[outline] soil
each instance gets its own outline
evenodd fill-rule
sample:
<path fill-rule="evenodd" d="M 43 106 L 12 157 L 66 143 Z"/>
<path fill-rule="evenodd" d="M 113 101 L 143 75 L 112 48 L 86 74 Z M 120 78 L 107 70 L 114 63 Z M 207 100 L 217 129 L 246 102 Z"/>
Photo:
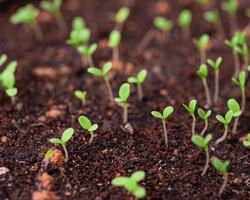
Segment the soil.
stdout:
<path fill-rule="evenodd" d="M 122 125 L 122 111 L 120 107 L 109 105 L 104 83 L 88 74 L 82 65 L 81 58 L 75 49 L 65 43 L 69 33 L 64 33 L 58 29 L 54 20 L 48 13 L 42 12 L 38 19 L 45 36 L 42 42 L 35 41 L 31 33 L 25 31 L 22 26 L 10 24 L 9 19 L 18 7 L 24 4 L 28 1 L 8 2 L 0 6 L 0 54 L 6 53 L 10 60 L 18 60 L 17 77 L 17 86 L 19 90 L 15 105 L 5 96 L 4 92 L 0 92 L 0 134 L 1 138 L 0 155 L 0 166 L 9 168 L 10 172 L 0 177 L 0 199 L 31 200 L 31 195 L 37 188 L 37 176 L 41 169 L 44 154 L 51 145 L 47 139 L 60 135 L 65 128 L 72 127 L 76 130 L 74 136 L 68 145 L 69 162 L 63 166 L 64 174 L 58 169 L 52 167 L 47 169 L 47 173 L 54 178 L 54 192 L 63 199 L 93 199 L 98 200 L 103 199 L 134 199 L 125 190 L 111 185 L 111 179 L 119 175 L 129 175 L 136 170 L 145 170 L 146 178 L 141 183 L 147 190 L 148 196 L 144 199 L 250 199 L 250 161 L 249 150 L 238 140 L 250 130 L 250 100 L 247 94 L 247 110 L 240 119 L 239 134 L 229 138 L 217 148 L 209 150 L 211 155 L 230 160 L 229 181 L 225 191 L 220 198 L 217 194 L 223 179 L 210 165 L 206 175 L 202 177 L 201 173 L 205 162 L 205 154 L 190 142 L 191 130 L 191 119 L 182 106 L 192 98 L 197 98 L 200 107 L 205 105 L 204 91 L 200 80 L 196 74 L 199 63 L 199 54 L 192 40 L 183 41 L 180 28 L 175 25 L 169 41 L 163 42 L 156 38 L 151 41 L 141 54 L 136 54 L 134 50 L 138 45 L 146 32 L 151 29 L 153 17 L 160 14 L 175 20 L 183 7 L 193 10 L 192 38 L 195 38 L 206 32 L 213 38 L 207 54 L 209 58 L 223 57 L 220 80 L 221 88 L 220 100 L 217 106 L 213 108 L 213 115 L 209 123 L 209 130 L 216 139 L 222 135 L 224 127 L 215 120 L 215 114 L 226 112 L 226 101 L 230 98 L 240 99 L 238 88 L 232 84 L 231 79 L 233 72 L 233 59 L 231 51 L 221 40 L 217 39 L 214 27 L 202 20 L 203 9 L 192 1 L 176 0 L 163 1 L 141 0 L 114 1 L 110 0 L 70 0 L 64 1 L 62 10 L 69 28 L 74 16 L 83 16 L 92 32 L 91 41 L 96 42 L 101 46 L 94 55 L 94 62 L 98 67 L 111 58 L 111 52 L 106 46 L 106 38 L 115 25 L 110 19 L 110 13 L 115 12 L 121 5 L 128 4 L 131 8 L 131 14 L 124 27 L 120 52 L 122 64 L 113 69 L 111 84 L 115 95 L 117 95 L 120 84 L 126 81 L 127 77 L 136 73 L 143 67 L 149 71 L 147 79 L 143 85 L 144 98 L 142 102 L 138 102 L 135 86 L 129 101 L 129 121 L 134 131 L 126 131 Z M 171 104 L 175 109 L 174 115 L 167 122 L 169 138 L 169 149 L 165 150 L 161 123 L 150 115 L 151 110 L 160 110 Z M 88 145 L 89 135 L 77 124 L 77 117 L 84 114 L 88 116 L 101 127 L 96 131 L 97 136 L 92 145 Z M 83 89 L 88 91 L 87 105 L 83 106 L 73 95 L 74 89 Z M 244 10 L 250 3 L 241 5 L 237 15 L 240 28 L 244 28 L 249 21 L 244 15 Z M 223 21 L 227 34 L 229 31 L 227 13 L 223 13 Z M 211 69 L 208 82 L 211 90 L 213 89 L 213 73 Z M 201 131 L 204 124 L 199 119 L 196 130 Z M 212 1 L 212 8 L 217 1 Z M 248 82 L 247 93 L 250 87 Z"/>

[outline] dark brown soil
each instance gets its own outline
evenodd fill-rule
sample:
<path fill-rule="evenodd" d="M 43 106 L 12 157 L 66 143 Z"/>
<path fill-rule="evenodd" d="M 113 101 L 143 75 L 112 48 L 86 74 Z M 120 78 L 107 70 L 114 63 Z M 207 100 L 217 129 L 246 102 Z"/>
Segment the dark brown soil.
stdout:
<path fill-rule="evenodd" d="M 121 126 L 121 108 L 117 106 L 109 106 L 106 91 L 101 80 L 91 76 L 82 68 L 81 59 L 75 49 L 65 43 L 68 34 L 62 34 L 51 16 L 43 12 L 39 19 L 46 38 L 41 42 L 37 42 L 19 25 L 14 26 L 9 23 L 9 17 L 17 8 L 26 3 L 8 4 L 1 8 L 0 17 L 0 53 L 6 53 L 11 60 L 18 60 L 17 79 L 17 86 L 19 90 L 16 106 L 12 104 L 2 91 L 0 95 L 0 136 L 7 136 L 7 142 L 1 142 L 0 151 L 0 165 L 9 168 L 10 172 L 0 179 L 0 199 L 31 199 L 32 192 L 36 190 L 36 177 L 41 167 L 44 154 L 51 145 L 48 141 L 49 138 L 60 135 L 65 128 L 72 126 L 75 130 L 75 135 L 68 145 L 70 160 L 64 167 L 66 178 L 57 169 L 49 169 L 48 173 L 55 179 L 55 193 L 65 199 L 132 199 L 123 189 L 114 187 L 109 183 L 117 175 L 127 175 L 136 170 L 145 170 L 146 178 L 141 184 L 146 187 L 148 194 L 146 199 L 250 199 L 250 161 L 249 150 L 244 147 L 238 139 L 249 131 L 250 105 L 249 97 L 247 97 L 247 110 L 240 119 L 239 134 L 235 137 L 227 140 L 210 154 L 231 161 L 230 167 L 229 182 L 224 194 L 219 198 L 217 194 L 223 178 L 211 166 L 203 178 L 201 174 L 205 161 L 205 155 L 191 143 L 191 120 L 181 105 L 196 97 L 201 107 L 205 104 L 204 92 L 200 79 L 195 75 L 199 62 L 199 54 L 191 40 L 186 42 L 182 42 L 180 29 L 175 26 L 170 41 L 163 43 L 155 38 L 141 55 L 136 55 L 134 51 L 143 36 L 151 28 L 153 17 L 160 14 L 160 8 L 156 9 L 157 0 L 128 0 L 127 2 L 131 7 L 131 15 L 125 25 L 120 51 L 123 69 L 114 68 L 111 83 L 116 95 L 121 83 L 125 81 L 129 75 L 133 75 L 142 68 L 147 68 L 149 75 L 143 87 L 145 95 L 143 102 L 138 102 L 135 88 L 129 100 L 129 120 L 134 130 L 133 134 L 126 132 Z M 211 58 L 223 57 L 221 80 L 221 98 L 209 123 L 209 130 L 217 139 L 223 132 L 223 128 L 215 119 L 216 113 L 225 113 L 227 99 L 232 98 L 240 99 L 238 88 L 232 84 L 233 60 L 230 49 L 224 45 L 222 41 L 215 39 L 215 29 L 202 19 L 202 10 L 197 4 L 182 0 L 168 0 L 169 8 L 162 14 L 175 20 L 180 10 L 185 6 L 194 12 L 194 21 L 192 27 L 192 37 L 197 37 L 204 33 L 210 34 L 213 40 L 207 56 Z M 83 16 L 92 31 L 92 42 L 104 41 L 114 26 L 108 15 L 123 5 L 123 1 L 103 0 L 68 0 L 63 3 L 63 12 L 69 28 L 74 16 Z M 150 111 L 162 109 L 168 105 L 172 105 L 176 111 L 167 124 L 170 143 L 168 151 L 164 147 L 161 123 L 150 115 Z M 92 120 L 100 125 L 96 138 L 91 146 L 87 144 L 89 135 L 78 126 L 77 117 L 83 114 L 89 116 Z M 111 59 L 111 51 L 107 48 L 99 48 L 94 57 L 94 61 L 98 67 L 105 61 Z M 88 93 L 88 103 L 83 107 L 73 95 L 74 89 L 86 89 Z M 239 11 L 238 20 L 241 28 L 245 27 L 248 22 L 244 15 L 245 4 Z M 223 21 L 228 33 L 227 15 L 223 13 Z M 209 86 L 213 89 L 213 76 L 210 70 Z M 199 120 L 196 131 L 202 130 L 203 122 Z M 41 74 L 41 69 L 46 69 L 46 74 Z"/>

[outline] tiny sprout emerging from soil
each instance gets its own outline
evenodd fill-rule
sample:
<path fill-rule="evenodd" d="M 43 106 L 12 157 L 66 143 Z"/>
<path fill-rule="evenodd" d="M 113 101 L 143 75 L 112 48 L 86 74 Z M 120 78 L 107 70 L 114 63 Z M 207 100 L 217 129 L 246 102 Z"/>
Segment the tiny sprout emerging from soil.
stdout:
<path fill-rule="evenodd" d="M 74 131 L 74 129 L 72 128 L 67 128 L 63 133 L 61 137 L 62 138 L 51 138 L 49 141 L 53 144 L 60 144 L 63 148 L 65 155 L 65 163 L 69 162 L 68 161 L 68 152 L 66 146 L 67 142 L 72 138 Z"/>
<path fill-rule="evenodd" d="M 178 21 L 179 26 L 182 27 L 183 31 L 183 35 L 186 40 L 189 36 L 190 38 L 190 27 L 192 20 L 192 12 L 190 10 L 184 9 L 186 10 L 182 10 L 179 16 Z"/>
<path fill-rule="evenodd" d="M 112 63 L 110 62 L 106 62 L 103 66 L 103 68 L 101 69 L 93 67 L 91 67 L 87 69 L 88 73 L 89 73 L 95 76 L 100 77 L 104 80 L 106 85 L 110 100 L 110 103 L 113 104 L 114 102 L 113 92 L 110 84 L 108 76 L 108 72 L 110 71 L 112 67 Z"/>
<path fill-rule="evenodd" d="M 45 154 L 44 158 L 47 159 L 51 158 L 53 156 L 53 152 L 50 148 Z"/>
<path fill-rule="evenodd" d="M 230 163 L 231 162 L 227 160 L 223 162 L 223 161 L 217 158 L 212 158 L 212 164 L 215 169 L 220 173 L 223 174 L 224 180 L 222 185 L 219 191 L 219 194 L 220 196 L 223 192 L 227 184 L 228 178 L 228 168 Z"/>
<path fill-rule="evenodd" d="M 184 104 L 183 105 L 184 107 L 187 111 L 191 115 L 193 120 L 192 123 L 192 135 L 196 134 L 195 133 L 196 119 L 195 115 L 195 111 L 197 103 L 198 102 L 194 99 L 190 101 L 188 106 Z"/>
<path fill-rule="evenodd" d="M 197 75 L 201 78 L 204 88 L 205 92 L 207 105 L 210 107 L 212 104 L 212 102 L 208 86 L 207 82 L 208 72 L 207 66 L 206 64 L 202 64 L 201 66 L 200 64 L 200 68 L 197 71 Z"/>
<path fill-rule="evenodd" d="M 222 115 L 218 115 L 217 114 L 216 119 L 224 125 L 224 135 L 223 133 L 222 137 L 218 138 L 215 143 L 217 145 L 225 140 L 227 136 L 228 132 L 229 125 L 231 122 L 234 115 L 233 111 L 231 110 L 230 110 L 226 113 L 225 117 L 221 116 Z"/>
<path fill-rule="evenodd" d="M 198 49 L 199 49 L 200 55 L 201 64 L 204 64 L 206 60 L 206 51 L 209 41 L 210 37 L 206 34 L 205 34 L 203 35 L 199 38 L 200 39 L 195 40 L 195 43 Z"/>
<path fill-rule="evenodd" d="M 89 66 L 93 67 L 91 66 L 95 66 L 94 65 L 93 61 L 92 56 L 96 50 L 97 48 L 97 44 L 95 43 L 93 44 L 89 45 L 91 46 L 86 45 L 80 46 L 77 48 L 80 53 L 87 58 L 89 65 Z"/>
<path fill-rule="evenodd" d="M 208 110 L 207 112 L 201 108 L 198 109 L 198 114 L 200 117 L 200 118 L 204 120 L 205 125 L 201 133 L 199 134 L 202 136 L 203 136 L 207 129 L 208 125 L 208 118 L 209 118 L 211 114 L 211 110 Z"/>
<path fill-rule="evenodd" d="M 94 141 L 93 140 L 96 136 L 94 132 L 94 131 L 98 129 L 98 124 L 92 124 L 92 123 L 89 119 L 88 117 L 84 116 L 80 116 L 78 119 L 78 121 L 80 125 L 83 129 L 87 130 L 90 135 L 89 145 L 90 144 Z"/>
<path fill-rule="evenodd" d="M 169 116 L 174 112 L 174 108 L 172 106 L 168 106 L 164 108 L 163 113 L 161 113 L 158 111 L 152 111 L 151 114 L 156 118 L 161 119 L 163 127 L 164 133 L 164 138 L 166 147 L 168 148 L 168 136 L 166 128 L 166 121 Z"/>
<path fill-rule="evenodd" d="M 237 132 L 237 130 L 239 118 L 241 114 L 241 109 L 239 103 L 234 99 L 229 99 L 227 103 L 228 109 L 232 111 L 233 111 L 233 117 L 235 118 L 233 127 L 232 134 L 238 133 Z"/>
<path fill-rule="evenodd" d="M 123 25 L 127 19 L 130 13 L 130 11 L 128 7 L 122 7 L 122 9 L 121 7 L 115 15 L 114 19 L 116 23 L 116 27 L 115 29 L 119 31 L 121 31 L 123 26 Z"/>
<path fill-rule="evenodd" d="M 142 86 L 141 86 L 142 84 L 145 80 L 147 76 L 147 71 L 146 69 L 142 69 L 136 76 L 129 77 L 128 80 L 129 83 L 133 83 L 137 85 L 138 95 L 139 100 L 141 101 L 143 97 Z"/>
<path fill-rule="evenodd" d="M 66 30 L 66 24 L 60 9 L 61 8 L 62 0 L 52 0 L 51 2 L 49 1 L 42 1 L 40 4 L 41 8 L 47 11 L 48 12 L 52 13 L 55 17 L 58 25 L 61 29 Z"/>
<path fill-rule="evenodd" d="M 118 61 L 119 59 L 119 52 L 118 47 L 120 43 L 121 39 L 121 35 L 120 31 L 114 30 L 110 33 L 108 43 L 108 46 L 112 49 L 113 53 L 113 59 L 114 61 Z"/>
<path fill-rule="evenodd" d="M 164 39 L 168 39 L 170 34 L 170 32 L 173 27 L 173 23 L 172 21 L 160 16 L 156 17 L 155 16 L 153 23 L 155 27 L 164 33 L 163 37 Z"/>
<path fill-rule="evenodd" d="M 86 100 L 87 92 L 86 91 L 76 90 L 74 93 L 75 97 L 79 99 L 83 104 L 86 104 Z"/>
<path fill-rule="evenodd" d="M 225 36 L 225 34 L 224 29 L 222 24 L 221 19 L 219 12 L 220 11 L 215 10 L 217 11 L 208 11 L 204 13 L 204 19 L 209 22 L 213 24 L 214 24 L 214 25 L 216 28 L 218 33 L 223 37 Z"/>
<path fill-rule="evenodd" d="M 209 164 L 209 149 L 208 145 L 209 143 L 212 139 L 212 135 L 210 134 L 209 134 L 204 137 L 203 137 L 199 135 L 192 135 L 191 139 L 194 144 L 199 148 L 205 151 L 206 155 L 206 161 L 203 171 L 201 175 L 204 176 L 207 171 Z"/>
<path fill-rule="evenodd" d="M 145 172 L 143 171 L 135 171 L 130 177 L 122 176 L 117 177 L 112 180 L 112 185 L 116 186 L 123 187 L 128 191 L 133 194 L 134 197 L 138 199 L 140 199 L 146 197 L 146 189 L 138 184 L 138 182 L 142 181 L 145 177 Z"/>
<path fill-rule="evenodd" d="M 130 95 L 130 85 L 127 83 L 123 83 L 120 88 L 119 91 L 119 97 L 117 97 L 115 98 L 115 102 L 117 102 L 123 109 L 123 122 L 125 125 L 128 121 L 128 105 L 127 101 Z"/>
<path fill-rule="evenodd" d="M 214 85 L 215 85 L 214 88 L 214 94 L 213 101 L 215 105 L 218 101 L 219 95 L 219 74 L 220 66 L 222 62 L 222 58 L 220 57 L 219 57 L 214 61 L 210 59 L 207 60 L 207 62 L 213 69 L 215 74 Z"/>
<path fill-rule="evenodd" d="M 247 138 L 246 138 L 244 142 L 243 140 L 243 145 L 248 148 L 250 148 L 250 133 L 248 133 Z"/>
<path fill-rule="evenodd" d="M 31 28 L 34 32 L 35 36 L 37 40 L 42 40 L 43 36 L 43 34 L 39 25 L 37 21 L 37 18 L 39 14 L 39 10 L 35 8 L 34 7 L 32 4 L 27 4 L 27 5 L 22 7 L 18 9 L 16 13 L 12 15 L 10 20 L 12 24 L 17 24 L 21 23 Z"/>

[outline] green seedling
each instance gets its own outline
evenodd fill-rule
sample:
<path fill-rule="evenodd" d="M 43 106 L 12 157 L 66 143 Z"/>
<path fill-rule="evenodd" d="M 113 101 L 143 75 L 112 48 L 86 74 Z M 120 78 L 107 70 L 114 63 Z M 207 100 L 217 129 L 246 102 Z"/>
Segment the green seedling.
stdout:
<path fill-rule="evenodd" d="M 210 141 L 212 140 L 212 136 L 213 135 L 209 134 L 204 137 L 203 137 L 199 135 L 192 135 L 191 139 L 194 144 L 199 148 L 202 150 L 204 150 L 206 155 L 206 162 L 201 175 L 204 176 L 206 173 L 209 166 L 209 146 L 208 146 Z"/>
<path fill-rule="evenodd" d="M 86 45 L 80 46 L 77 48 L 79 53 L 80 53 L 85 57 L 87 58 L 88 63 L 90 67 L 93 67 L 94 66 L 94 62 L 93 61 L 92 56 L 96 50 L 97 48 L 97 44 L 95 43 L 93 44 L 89 45 L 91 46 Z"/>
<path fill-rule="evenodd" d="M 122 30 L 122 28 L 125 22 L 129 16 L 130 12 L 129 8 L 127 7 L 123 7 L 119 9 L 117 13 L 116 13 L 114 17 L 114 22 L 115 20 L 116 24 L 115 30 L 118 30 L 120 33 Z"/>
<path fill-rule="evenodd" d="M 228 0 L 227 2 L 223 2 L 221 6 L 223 10 L 227 12 L 229 15 L 229 21 L 232 35 L 238 27 L 237 23 L 237 19 L 236 15 L 238 7 L 238 0 Z"/>
<path fill-rule="evenodd" d="M 93 67 L 91 67 L 87 69 L 88 73 L 89 73 L 95 76 L 102 78 L 105 82 L 107 90 L 109 95 L 111 105 L 112 104 L 114 104 L 114 100 L 113 93 L 110 83 L 108 75 L 108 73 L 111 69 L 112 67 L 112 63 L 108 62 L 104 64 L 102 69 L 97 68 Z"/>
<path fill-rule="evenodd" d="M 40 4 L 41 8 L 47 11 L 48 12 L 52 13 L 54 15 L 58 25 L 62 30 L 66 30 L 67 28 L 65 21 L 60 9 L 61 9 L 62 1 L 63 0 L 53 0 L 51 1 L 42 1 Z"/>
<path fill-rule="evenodd" d="M 98 129 L 98 124 L 92 124 L 92 123 L 89 119 L 88 117 L 84 116 L 80 116 L 78 119 L 78 121 L 81 127 L 87 131 L 88 131 L 88 132 L 90 135 L 90 139 L 88 143 L 91 144 L 92 144 L 93 141 L 96 136 L 94 132 L 95 131 Z"/>
<path fill-rule="evenodd" d="M 219 195 L 221 195 L 223 192 L 227 184 L 228 178 L 228 168 L 230 163 L 231 162 L 227 160 L 223 162 L 223 161 L 217 158 L 212 158 L 212 164 L 215 169 L 220 173 L 223 175 L 224 179 L 223 183 L 219 191 Z"/>
<path fill-rule="evenodd" d="M 47 169 L 48 166 L 51 158 L 52 158 L 53 154 L 54 154 L 52 149 L 48 149 L 44 156 L 44 157 L 43 161 L 42 161 L 44 165 L 44 169 Z"/>
<path fill-rule="evenodd" d="M 223 38 L 225 37 L 225 33 L 221 19 L 219 12 L 220 11 L 214 10 L 216 11 L 206 11 L 203 16 L 204 16 L 204 19 L 210 23 L 212 23 L 216 28 L 217 29 L 217 33 L 219 33 L 222 37 Z"/>
<path fill-rule="evenodd" d="M 38 16 L 39 14 L 39 10 L 35 8 L 34 7 L 32 4 L 28 4 L 18 9 L 16 13 L 11 16 L 10 20 L 12 24 L 23 24 L 32 29 L 37 40 L 42 40 L 43 36 L 42 30 L 41 29 L 37 21 Z"/>
<path fill-rule="evenodd" d="M 233 117 L 235 118 L 233 127 L 232 134 L 236 134 L 237 132 L 238 123 L 241 113 L 241 109 L 239 103 L 234 99 L 229 99 L 227 103 L 228 109 L 232 111 L 233 111 Z"/>
<path fill-rule="evenodd" d="M 194 40 L 195 43 L 200 53 L 200 58 L 201 64 L 205 64 L 206 58 L 206 50 L 208 46 L 210 37 L 206 34 L 202 35 L 199 39 Z"/>
<path fill-rule="evenodd" d="M 237 45 L 236 51 L 237 51 L 239 55 L 241 55 L 243 62 L 243 68 L 246 72 L 247 70 L 247 69 L 249 62 L 249 52 L 248 45 L 247 41 L 246 34 L 245 32 L 238 32 L 237 35 L 238 43 L 238 47 Z"/>
<path fill-rule="evenodd" d="M 243 142 L 243 145 L 248 148 L 250 148 L 250 134 L 249 132 L 246 138 Z"/>
<path fill-rule="evenodd" d="M 87 92 L 86 91 L 76 90 L 74 93 L 75 97 L 79 99 L 83 104 L 86 104 L 86 100 Z"/>
<path fill-rule="evenodd" d="M 200 117 L 200 118 L 204 120 L 205 125 L 201 133 L 200 134 L 202 137 L 206 131 L 208 127 L 208 118 L 209 118 L 211 114 L 211 110 L 208 110 L 207 112 L 201 108 L 198 109 L 198 114 Z"/>
<path fill-rule="evenodd" d="M 143 70 L 140 70 L 138 74 L 135 76 L 129 77 L 128 80 L 129 83 L 132 83 L 137 85 L 138 97 L 140 101 L 142 100 L 143 96 L 142 88 L 142 84 L 145 80 L 147 76 L 147 70 L 145 69 L 141 69 Z"/>
<path fill-rule="evenodd" d="M 185 39 L 189 38 L 191 34 L 190 31 L 190 27 L 192 20 L 192 12 L 189 10 L 186 9 L 182 10 L 179 16 L 178 21 L 179 26 L 182 28 L 183 32 L 183 36 Z"/>
<path fill-rule="evenodd" d="M 214 85 L 214 95 L 213 100 L 214 104 L 217 104 L 219 96 L 219 76 L 220 66 L 222 62 L 222 58 L 220 57 L 219 57 L 214 61 L 210 59 L 207 60 L 207 62 L 213 69 L 215 74 Z"/>
<path fill-rule="evenodd" d="M 50 141 L 50 143 L 57 145 L 55 144 L 60 144 L 63 148 L 65 155 L 65 163 L 69 162 L 68 161 L 68 152 L 66 146 L 68 142 L 72 137 L 74 132 L 74 129 L 72 128 L 67 128 L 63 133 L 61 137 L 62 138 L 52 138 L 48 141 Z"/>
<path fill-rule="evenodd" d="M 145 177 L 145 172 L 143 171 L 134 171 L 130 177 L 125 176 L 121 176 L 117 177 L 112 180 L 112 185 L 116 186 L 123 187 L 129 192 L 137 199 L 140 199 L 146 197 L 146 189 L 138 184 L 138 182 L 142 181 Z"/>
<path fill-rule="evenodd" d="M 216 118 L 218 121 L 224 125 L 224 135 L 223 133 L 222 137 L 218 138 L 215 143 L 217 145 L 225 140 L 228 134 L 229 125 L 231 122 L 234 115 L 234 114 L 232 110 L 230 110 L 226 113 L 225 117 L 221 116 L 222 115 L 217 115 Z"/>
<path fill-rule="evenodd" d="M 2 54 L 1 56 L 0 54 L 0 67 L 7 61 L 7 57 L 8 58 L 6 54 Z"/>
<path fill-rule="evenodd" d="M 194 99 L 190 101 L 188 106 L 184 104 L 183 105 L 184 107 L 191 116 L 193 120 L 192 121 L 192 135 L 196 134 L 195 133 L 196 119 L 195 115 L 195 111 L 197 103 L 198 102 Z"/>
<path fill-rule="evenodd" d="M 108 45 L 112 50 L 113 52 L 113 59 L 114 61 L 118 61 L 119 59 L 119 52 L 118 48 L 120 44 L 121 40 L 121 33 L 119 31 L 115 30 L 113 30 L 110 34 L 109 36 Z"/>
<path fill-rule="evenodd" d="M 201 67 L 197 70 L 197 75 L 201 78 L 204 88 L 205 92 L 207 105 L 210 107 L 212 105 L 212 101 L 211 98 L 210 93 L 207 82 L 208 72 L 207 66 L 206 64 L 203 64 L 199 66 Z"/>
<path fill-rule="evenodd" d="M 156 118 L 161 119 L 163 127 L 164 133 L 164 138 L 166 147 L 168 148 L 168 136 L 166 126 L 166 121 L 169 117 L 174 111 L 173 107 L 172 106 L 169 106 L 165 107 L 162 113 L 158 111 L 152 111 L 151 114 Z"/>
<path fill-rule="evenodd" d="M 117 97 L 114 99 L 116 103 L 117 102 L 123 109 L 123 122 L 125 125 L 128 121 L 128 105 L 127 101 L 130 95 L 130 85 L 127 83 L 123 83 L 120 88 L 119 91 L 119 97 Z"/>
<path fill-rule="evenodd" d="M 156 17 L 155 16 L 153 23 L 155 27 L 159 30 L 163 32 L 163 39 L 165 40 L 169 39 L 170 35 L 170 31 L 171 31 L 173 27 L 173 23 L 172 21 L 160 16 Z"/>

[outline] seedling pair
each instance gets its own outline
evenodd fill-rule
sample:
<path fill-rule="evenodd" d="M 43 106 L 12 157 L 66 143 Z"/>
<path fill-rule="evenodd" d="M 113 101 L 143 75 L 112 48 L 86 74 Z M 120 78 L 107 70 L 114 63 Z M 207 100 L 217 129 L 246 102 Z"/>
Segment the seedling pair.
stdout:
<path fill-rule="evenodd" d="M 164 40 L 168 40 L 170 36 L 170 31 L 171 31 L 173 27 L 173 23 L 172 21 L 165 18 L 166 17 L 157 16 L 156 18 L 155 16 L 153 23 L 156 28 L 162 32 L 162 37 Z"/>
<path fill-rule="evenodd" d="M 237 17 L 236 15 L 238 7 L 238 1 L 236 0 L 228 0 L 227 2 L 223 2 L 221 8 L 229 14 L 229 20 L 231 31 L 232 35 L 238 27 L 237 22 Z"/>
<path fill-rule="evenodd" d="M 206 111 L 201 108 L 198 109 L 198 114 L 200 117 L 200 118 L 204 120 L 205 125 L 201 133 L 199 134 L 202 136 L 204 135 L 208 127 L 208 120 L 211 114 L 211 110 Z"/>
<path fill-rule="evenodd" d="M 215 11 L 206 11 L 204 14 L 204 19 L 210 23 L 214 24 L 215 28 L 216 26 L 217 32 L 217 33 L 221 35 L 222 39 L 223 38 L 225 37 L 225 33 L 221 19 L 220 15 L 218 10 L 213 10 Z"/>
<path fill-rule="evenodd" d="M 190 27 L 192 20 L 192 12 L 189 10 L 186 9 L 182 10 L 179 16 L 178 21 L 179 26 L 182 28 L 183 34 L 183 38 L 186 39 L 190 38 L 191 33 L 190 28 Z"/>
<path fill-rule="evenodd" d="M 113 54 L 112 52 L 113 61 L 118 61 L 119 59 L 119 50 L 118 48 L 120 44 L 121 40 L 121 35 L 120 31 L 116 30 L 113 30 L 110 34 L 109 36 L 108 45 L 112 50 Z"/>
<path fill-rule="evenodd" d="M 194 40 L 195 43 L 200 53 L 200 60 L 201 64 L 205 64 L 206 58 L 207 57 L 206 54 L 206 49 L 207 49 L 210 37 L 206 34 L 202 35 L 199 39 Z"/>
<path fill-rule="evenodd" d="M 86 104 L 86 100 L 87 92 L 86 91 L 76 90 L 74 93 L 75 97 L 79 99 L 83 104 Z"/>
<path fill-rule="evenodd" d="M 184 104 L 183 105 L 184 107 L 191 116 L 193 120 L 192 121 L 192 135 L 196 134 L 195 133 L 196 119 L 195 115 L 195 111 L 197 103 L 197 100 L 194 99 L 190 101 L 188 106 Z"/>
<path fill-rule="evenodd" d="M 228 109 L 232 111 L 233 111 L 233 117 L 235 118 L 233 127 L 232 134 L 238 133 L 237 132 L 237 130 L 239 118 L 242 112 L 241 111 L 240 105 L 238 103 L 235 99 L 229 99 L 227 103 Z"/>
<path fill-rule="evenodd" d="M 122 9 L 121 7 L 115 15 L 114 14 L 114 19 L 112 19 L 116 22 L 115 29 L 116 30 L 120 32 L 122 31 L 122 28 L 125 22 L 129 16 L 130 12 L 129 8 L 127 7 L 122 7 Z"/>

